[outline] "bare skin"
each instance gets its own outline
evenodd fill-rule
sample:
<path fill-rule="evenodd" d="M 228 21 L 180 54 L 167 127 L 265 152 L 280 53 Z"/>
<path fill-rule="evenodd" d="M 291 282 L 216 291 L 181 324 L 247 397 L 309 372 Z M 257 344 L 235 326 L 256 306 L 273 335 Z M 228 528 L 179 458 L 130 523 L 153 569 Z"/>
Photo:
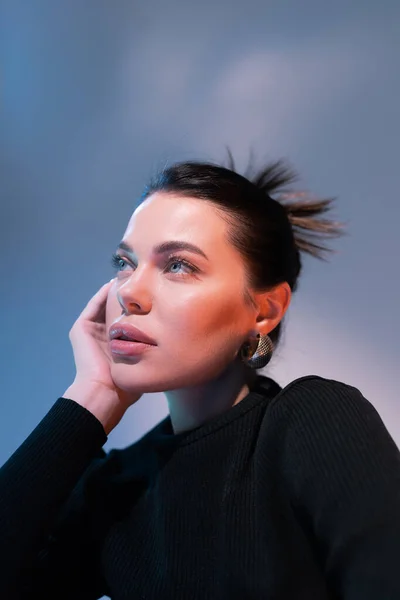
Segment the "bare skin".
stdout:
<path fill-rule="evenodd" d="M 138 357 L 122 358 L 110 353 L 108 357 L 111 378 L 118 391 L 119 400 L 128 404 L 148 392 L 165 392 L 174 432 L 179 433 L 196 427 L 241 401 L 249 392 L 244 366 L 238 354 L 243 344 L 258 333 L 267 334 L 279 323 L 287 309 L 291 298 L 290 288 L 286 282 L 262 293 L 249 290 L 251 302 L 244 295 L 246 267 L 240 255 L 227 239 L 227 224 L 218 210 L 211 203 L 170 193 L 159 192 L 152 195 L 135 210 L 122 239 L 133 251 L 121 250 L 117 252 L 121 258 L 115 280 L 108 286 L 105 310 L 105 333 L 115 321 L 133 324 L 153 338 L 158 344 Z M 168 251 L 161 254 L 154 253 L 157 245 L 171 241 L 189 242 L 197 246 L 206 256 L 187 250 Z M 194 271 L 181 260 L 187 261 L 195 267 Z M 103 351 L 108 352 L 106 344 Z"/>

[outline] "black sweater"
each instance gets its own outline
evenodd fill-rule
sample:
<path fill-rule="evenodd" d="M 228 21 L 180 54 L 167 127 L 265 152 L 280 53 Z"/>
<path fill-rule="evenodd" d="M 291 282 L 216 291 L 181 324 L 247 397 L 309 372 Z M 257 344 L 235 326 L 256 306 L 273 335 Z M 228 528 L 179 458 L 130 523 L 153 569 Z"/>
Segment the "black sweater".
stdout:
<path fill-rule="evenodd" d="M 169 416 L 133 445 L 106 453 L 101 449 L 107 439 L 100 421 L 71 399 L 59 398 L 40 423 L 0 470 L 0 496 L 1 554 L 0 599 L 87 600 L 109 595 L 113 600 L 155 599 L 170 600 L 400 600 L 400 453 L 375 409 L 354 387 L 311 375 L 294 381 L 282 390 L 268 378 L 260 376 L 254 389 L 237 405 L 190 432 L 174 435 Z"/>

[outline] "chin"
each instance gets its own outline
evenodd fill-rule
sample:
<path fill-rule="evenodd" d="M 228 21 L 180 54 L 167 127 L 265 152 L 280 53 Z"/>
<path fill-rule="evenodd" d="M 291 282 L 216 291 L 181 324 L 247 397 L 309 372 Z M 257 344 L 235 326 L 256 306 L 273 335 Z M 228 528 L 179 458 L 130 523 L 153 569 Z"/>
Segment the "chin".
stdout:
<path fill-rule="evenodd" d="M 116 386 L 129 393 L 153 393 L 192 388 L 198 386 L 203 386 L 224 375 L 226 367 L 226 365 L 217 365 L 214 360 L 212 364 L 202 365 L 197 364 L 181 365 L 177 368 L 177 362 L 173 360 L 163 362 L 161 369 L 158 369 L 144 360 L 137 358 L 129 358 L 119 357 L 111 363 L 111 375 Z"/>
<path fill-rule="evenodd" d="M 112 364 L 111 369 L 111 376 L 116 386 L 127 393 L 149 393 L 162 392 L 166 390 L 166 381 L 161 378 L 156 376 L 153 369 L 143 368 L 137 362 L 122 360 Z"/>
<path fill-rule="evenodd" d="M 154 368 L 146 368 L 141 369 L 139 365 L 120 363 L 112 365 L 111 372 L 112 378 L 116 386 L 127 393 L 155 393 L 187 388 L 204 383 L 204 377 L 198 380 L 193 374 L 187 373 L 183 376 L 181 370 L 174 374 L 172 369 L 165 369 L 163 374 L 154 370 Z"/>

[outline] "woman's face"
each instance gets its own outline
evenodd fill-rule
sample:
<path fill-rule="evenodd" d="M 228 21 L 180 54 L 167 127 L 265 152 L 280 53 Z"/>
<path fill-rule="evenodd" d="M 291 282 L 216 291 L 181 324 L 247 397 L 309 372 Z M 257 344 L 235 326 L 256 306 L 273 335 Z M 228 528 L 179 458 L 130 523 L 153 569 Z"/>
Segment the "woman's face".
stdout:
<path fill-rule="evenodd" d="M 236 355 L 250 333 L 254 334 L 255 310 L 244 299 L 246 268 L 240 255 L 227 240 L 227 225 L 213 205 L 204 201 L 168 193 L 157 192 L 144 201 L 133 213 L 122 240 L 132 251 L 116 250 L 121 258 L 115 280 L 108 295 L 106 311 L 106 330 L 115 322 L 132 324 L 154 339 L 157 345 L 134 357 L 122 357 L 112 354 L 111 373 L 116 385 L 126 391 L 156 392 L 200 385 L 217 377 L 233 360 L 240 360 Z M 156 253 L 157 245 L 173 241 L 190 243 L 198 248 L 201 254 L 186 249 Z"/>

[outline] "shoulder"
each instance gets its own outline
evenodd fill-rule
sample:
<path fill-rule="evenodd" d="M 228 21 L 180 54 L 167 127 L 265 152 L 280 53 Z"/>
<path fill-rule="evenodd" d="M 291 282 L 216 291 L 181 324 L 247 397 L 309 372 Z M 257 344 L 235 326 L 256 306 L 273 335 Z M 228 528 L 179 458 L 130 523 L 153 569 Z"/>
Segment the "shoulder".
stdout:
<path fill-rule="evenodd" d="M 341 381 L 312 374 L 300 377 L 299 377 L 288 384 L 281 389 L 281 394 L 287 395 L 294 391 L 297 393 L 305 393 L 317 390 L 328 393 L 337 393 L 340 391 L 352 394 L 362 394 L 359 390 L 353 386 Z"/>
<path fill-rule="evenodd" d="M 295 436 L 309 434 L 315 439 L 320 438 L 323 431 L 325 436 L 335 435 L 341 438 L 345 435 L 350 435 L 354 436 L 379 434 L 385 427 L 379 414 L 371 402 L 365 398 L 359 389 L 344 382 L 313 375 L 310 375 L 296 379 L 287 385 L 273 398 L 268 407 L 268 413 L 269 427 L 274 426 L 281 432 L 285 430 Z"/>
<path fill-rule="evenodd" d="M 315 375 L 307 375 L 294 380 L 284 387 L 281 390 L 274 398 L 270 405 L 271 409 L 275 409 L 307 411 L 314 408 L 317 410 L 322 407 L 332 409 L 337 408 L 338 410 L 352 407 L 357 407 L 363 410 L 367 409 L 371 409 L 375 410 L 371 402 L 366 399 L 358 388 L 338 380 L 330 379 Z"/>
<path fill-rule="evenodd" d="M 351 496 L 363 499 L 372 493 L 390 494 L 392 489 L 399 490 L 400 454 L 398 447 L 385 426 L 378 412 L 357 388 L 343 382 L 312 375 L 294 380 L 280 391 L 270 403 L 264 417 L 261 439 L 271 452 L 289 488 L 295 497 L 305 503 L 314 510 L 320 510 L 321 503 L 330 503 L 329 494 L 334 504 L 344 503 Z"/>

